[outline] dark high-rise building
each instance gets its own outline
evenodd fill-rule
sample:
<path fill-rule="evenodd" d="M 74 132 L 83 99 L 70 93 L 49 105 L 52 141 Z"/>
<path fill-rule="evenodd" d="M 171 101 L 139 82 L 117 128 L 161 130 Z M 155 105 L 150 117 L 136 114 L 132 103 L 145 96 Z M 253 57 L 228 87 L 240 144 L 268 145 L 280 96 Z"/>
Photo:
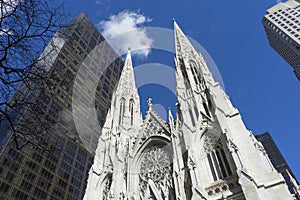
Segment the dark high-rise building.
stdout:
<path fill-rule="evenodd" d="M 295 199 L 300 199 L 298 188 L 299 188 L 299 184 L 294 175 L 288 164 L 284 158 L 276 144 L 269 133 L 267 132 L 256 136 L 257 140 L 261 142 L 264 147 L 266 152 L 268 155 L 271 162 L 277 171 L 282 174 L 286 182 L 291 193 L 294 195 Z"/>
<path fill-rule="evenodd" d="M 10 200 L 17 199 L 27 200 L 42 199 L 46 200 L 82 199 L 85 190 L 88 173 L 93 161 L 94 153 L 99 136 L 92 124 L 85 123 L 86 117 L 90 117 L 88 113 L 79 111 L 91 106 L 89 102 L 92 102 L 95 110 L 98 126 L 102 128 L 107 111 L 110 106 L 112 93 L 118 81 L 123 65 L 123 61 L 105 40 L 95 27 L 84 14 L 80 14 L 65 28 L 56 34 L 42 54 L 49 54 L 48 59 L 38 63 L 38 68 L 42 68 L 47 80 L 42 83 L 35 83 L 36 89 L 30 91 L 22 84 L 12 99 L 18 99 L 18 94 L 26 98 L 30 103 L 18 109 L 12 110 L 10 113 L 16 123 L 15 132 L 12 132 L 4 121 L 0 122 L 1 132 L 0 177 L 0 199 Z M 77 119 L 79 126 L 74 122 L 74 115 L 80 115 Z M 49 53 L 54 43 L 57 51 Z M 78 104 L 73 104 L 75 99 Z"/>

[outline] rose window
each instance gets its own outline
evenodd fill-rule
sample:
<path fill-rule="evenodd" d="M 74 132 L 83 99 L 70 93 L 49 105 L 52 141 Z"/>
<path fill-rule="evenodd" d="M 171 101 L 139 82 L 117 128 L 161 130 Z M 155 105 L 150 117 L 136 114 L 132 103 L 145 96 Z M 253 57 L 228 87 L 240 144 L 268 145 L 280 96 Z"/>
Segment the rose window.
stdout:
<path fill-rule="evenodd" d="M 155 146 L 157 147 L 153 147 L 145 153 L 144 154 L 141 163 L 140 173 L 140 177 L 145 181 L 146 181 L 150 179 L 155 182 L 157 182 L 165 177 L 170 171 L 171 159 L 171 155 L 166 151 L 167 149 L 162 148 Z"/>

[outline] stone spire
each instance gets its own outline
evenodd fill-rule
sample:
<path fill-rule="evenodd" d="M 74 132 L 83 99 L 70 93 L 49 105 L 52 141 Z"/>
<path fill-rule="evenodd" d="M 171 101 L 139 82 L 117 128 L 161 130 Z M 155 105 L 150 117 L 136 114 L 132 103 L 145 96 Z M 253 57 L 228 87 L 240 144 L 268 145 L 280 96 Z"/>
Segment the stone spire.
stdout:
<path fill-rule="evenodd" d="M 136 85 L 135 84 L 133 67 L 132 63 L 131 54 L 130 48 L 129 47 L 125 62 L 120 79 L 116 90 L 116 95 L 123 94 L 127 96 L 128 95 L 132 95 L 136 93 L 137 93 Z"/>
<path fill-rule="evenodd" d="M 247 130 L 238 111 L 232 105 L 229 99 L 221 87 L 213 81 L 204 59 L 193 47 L 178 25 L 174 22 L 176 49 L 176 74 L 178 105 L 178 113 L 176 123 L 169 109 L 169 126 L 153 111 L 151 98 L 148 102 L 148 111 L 143 124 L 140 114 L 140 101 L 134 81 L 134 76 L 130 52 L 128 52 L 120 80 L 112 101 L 111 108 L 107 116 L 105 126 L 102 130 L 105 137 L 100 137 L 93 165 L 91 169 L 84 200 L 95 199 L 144 199 L 148 198 L 163 199 L 252 199 L 258 200 L 271 199 L 279 199 L 292 200 L 283 177 L 271 167 L 264 150 L 253 136 L 251 132 Z"/>
<path fill-rule="evenodd" d="M 186 64 L 192 64 L 189 61 L 193 60 L 196 61 L 195 64 L 200 71 L 197 73 L 201 73 L 202 77 L 204 78 L 206 82 L 213 84 L 216 82 L 213 79 L 212 75 L 203 57 L 200 52 L 197 52 L 186 35 L 183 32 L 175 20 L 173 20 L 174 24 L 175 45 L 176 51 L 176 58 L 185 62 L 186 68 L 189 68 L 189 65 Z"/>
<path fill-rule="evenodd" d="M 94 163 L 91 169 L 86 194 L 84 199 L 93 199 L 97 198 L 102 199 L 101 196 L 105 198 L 109 196 L 113 199 L 123 199 L 126 194 L 126 176 L 124 173 L 127 169 L 127 162 L 131 143 L 130 142 L 131 139 L 136 137 L 139 132 L 140 125 L 142 120 L 140 113 L 140 99 L 136 88 L 132 63 L 131 54 L 129 49 L 119 81 L 118 85 L 112 97 L 111 107 L 106 118 L 105 124 L 102 129 L 102 135 L 98 142 L 98 146 L 94 160 Z M 98 182 L 99 184 L 104 177 L 103 185 L 107 182 L 110 187 L 109 191 L 105 186 L 103 191 L 98 189 Z M 111 168 L 112 165 L 115 168 Z"/>
<path fill-rule="evenodd" d="M 208 85 L 212 85 L 214 82 L 210 72 L 207 67 L 206 63 L 201 54 L 196 51 L 175 20 L 174 21 L 174 31 L 176 51 L 175 66 L 176 64 L 176 78 L 177 86 L 176 90 L 179 102 L 181 106 L 182 111 L 182 115 L 184 122 L 188 124 L 189 127 L 196 127 L 196 124 L 204 118 L 208 118 L 212 117 L 211 111 L 209 107 L 210 97 L 208 87 Z"/>
<path fill-rule="evenodd" d="M 142 120 L 140 110 L 140 101 L 138 93 L 135 82 L 134 73 L 132 62 L 130 48 L 128 51 L 122 72 L 119 81 L 118 85 L 114 93 L 113 92 L 111 107 L 110 111 L 110 115 L 107 116 L 106 121 L 102 130 L 111 133 L 120 131 L 123 129 L 127 130 L 132 129 L 132 131 L 128 131 L 128 135 L 130 132 L 135 133 L 134 129 L 140 125 Z"/>
<path fill-rule="evenodd" d="M 183 52 L 183 50 L 189 48 L 189 50 L 193 49 L 193 48 L 189 41 L 186 37 L 181 29 L 178 25 L 176 21 L 174 20 L 173 19 L 174 25 L 175 42 L 176 52 L 176 56 L 180 56 Z"/>

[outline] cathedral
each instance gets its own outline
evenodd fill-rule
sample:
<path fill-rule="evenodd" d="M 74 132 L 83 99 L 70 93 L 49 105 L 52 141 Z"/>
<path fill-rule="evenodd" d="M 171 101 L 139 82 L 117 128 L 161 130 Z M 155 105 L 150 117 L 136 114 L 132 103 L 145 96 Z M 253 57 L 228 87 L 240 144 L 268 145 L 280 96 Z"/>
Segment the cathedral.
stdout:
<path fill-rule="evenodd" d="M 148 102 L 148 110 L 144 120 L 140 111 L 140 99 L 136 88 L 130 51 L 129 49 L 119 83 L 113 95 L 111 106 L 105 121 L 95 154 L 94 162 L 89 172 L 89 177 L 85 193 L 84 200 L 120 199 L 137 200 L 149 199 L 162 200 L 172 199 L 181 200 L 217 200 L 221 199 L 234 200 L 289 200 L 293 199 L 283 178 L 273 167 L 263 146 L 245 126 L 238 110 L 234 108 L 229 98 L 219 84 L 214 79 L 202 55 L 195 50 L 176 22 L 174 20 L 174 28 L 176 55 L 175 59 L 176 71 L 176 93 L 178 100 L 176 117 L 169 111 L 168 122 L 162 120 L 152 108 L 151 98 Z"/>

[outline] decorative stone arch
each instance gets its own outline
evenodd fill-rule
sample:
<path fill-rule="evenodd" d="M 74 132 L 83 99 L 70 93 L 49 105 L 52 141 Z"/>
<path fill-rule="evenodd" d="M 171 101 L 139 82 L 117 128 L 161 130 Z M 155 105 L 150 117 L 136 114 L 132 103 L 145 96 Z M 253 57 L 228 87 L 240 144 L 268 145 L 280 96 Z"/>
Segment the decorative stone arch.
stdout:
<path fill-rule="evenodd" d="M 110 194 L 112 183 L 112 173 L 107 173 L 105 177 L 102 180 L 100 191 L 101 191 L 101 197 L 104 199 L 102 200 L 110 199 L 110 195 L 112 194 Z"/>
<path fill-rule="evenodd" d="M 118 122 L 119 120 L 119 125 L 123 125 L 123 121 L 125 116 L 125 113 L 126 101 L 124 97 L 123 96 L 120 100 L 119 105 L 119 118 Z"/>
<path fill-rule="evenodd" d="M 203 132 L 200 136 L 200 140 L 204 141 L 203 142 L 203 146 L 205 151 L 209 151 L 214 148 L 214 147 L 217 143 L 219 139 L 220 139 L 222 134 L 221 129 L 217 128 L 213 125 L 208 124 L 207 127 L 206 131 Z"/>
<path fill-rule="evenodd" d="M 198 62 L 193 59 L 194 58 L 189 58 L 188 61 L 188 68 L 192 69 L 191 68 L 192 66 L 197 67 L 199 67 L 197 63 Z"/>
<path fill-rule="evenodd" d="M 99 199 L 103 199 L 104 200 L 109 199 L 110 194 L 107 194 L 107 190 L 108 192 L 111 188 L 112 180 L 112 171 L 110 170 L 108 170 L 100 174 L 97 174 L 94 170 L 92 173 L 96 174 L 98 176 L 93 176 L 93 180 L 89 180 L 91 188 L 90 189 L 96 192 Z M 89 199 L 94 198 L 94 196 L 87 196 L 83 199 Z M 93 193 L 90 194 L 94 195 Z"/>
<path fill-rule="evenodd" d="M 202 151 L 201 151 L 206 158 L 207 162 L 206 161 L 207 168 L 211 171 L 207 174 L 210 174 L 210 183 L 213 182 L 227 179 L 235 175 L 236 167 L 235 165 L 227 144 L 228 144 L 226 135 L 215 125 L 210 125 L 212 126 L 207 127 L 206 131 L 203 132 L 200 138 L 201 143 L 203 147 Z"/>
<path fill-rule="evenodd" d="M 140 195 L 141 192 L 144 196 L 147 189 L 149 181 L 153 183 L 151 186 L 153 189 L 153 184 L 155 184 L 159 191 L 163 191 L 159 186 L 173 185 L 172 178 L 172 172 L 173 152 L 171 138 L 165 135 L 153 135 L 146 139 L 140 146 L 136 152 L 132 161 L 132 170 L 131 177 L 132 183 L 135 183 L 134 187 L 135 189 L 134 193 Z M 166 180 L 170 181 L 167 184 Z"/>
<path fill-rule="evenodd" d="M 129 108 L 128 106 L 129 110 L 130 121 L 130 125 L 133 125 L 135 115 L 134 117 L 134 115 L 135 111 L 134 113 L 135 107 L 134 109 L 135 105 L 135 102 L 133 98 L 130 98 L 129 103 Z"/>
<path fill-rule="evenodd" d="M 171 138 L 165 135 L 153 135 L 148 138 L 138 147 L 133 159 L 133 165 L 137 167 L 139 167 L 140 162 L 142 158 L 144 152 L 148 149 L 152 147 L 158 145 L 156 146 L 163 145 L 171 145 Z"/>

